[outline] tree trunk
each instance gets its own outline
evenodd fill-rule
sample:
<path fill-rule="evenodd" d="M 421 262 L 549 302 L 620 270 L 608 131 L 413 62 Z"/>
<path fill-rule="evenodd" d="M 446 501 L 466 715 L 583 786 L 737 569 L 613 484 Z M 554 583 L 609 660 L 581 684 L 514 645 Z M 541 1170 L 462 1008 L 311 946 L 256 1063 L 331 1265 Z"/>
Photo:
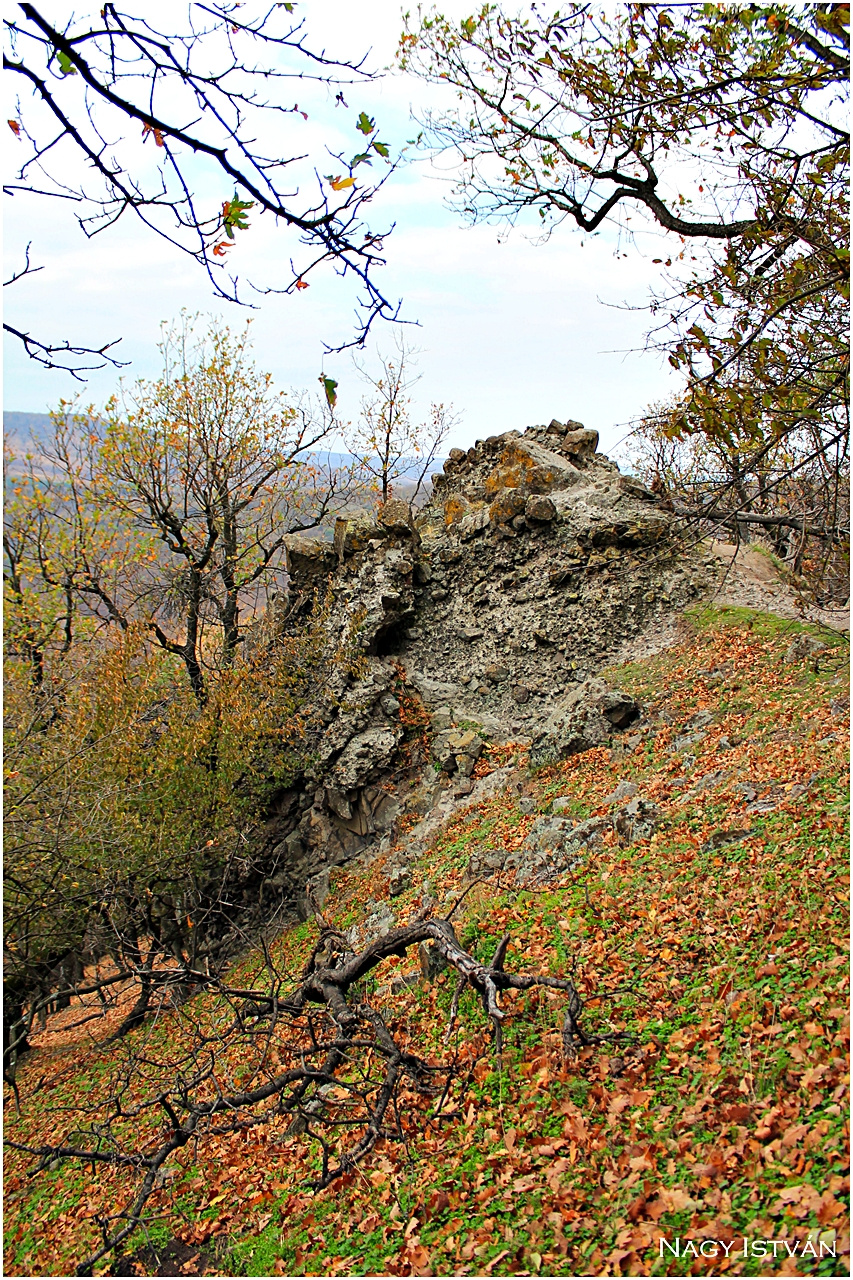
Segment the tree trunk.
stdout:
<path fill-rule="evenodd" d="M 226 599 L 224 607 L 221 612 L 221 620 L 223 631 L 223 665 L 230 667 L 234 662 L 239 642 L 239 607 L 236 588 L 230 587 L 226 584 Z"/>
<path fill-rule="evenodd" d="M 182 651 L 182 655 L 193 692 L 199 705 L 204 706 L 207 700 L 207 694 L 204 676 L 195 651 L 195 646 L 185 645 Z"/>
<path fill-rule="evenodd" d="M 221 542 L 223 553 L 220 575 L 224 591 L 224 603 L 220 611 L 220 616 L 223 633 L 223 663 L 227 668 L 233 665 L 239 642 L 239 589 L 237 585 L 237 561 L 238 517 L 233 510 L 227 490 L 223 487 L 219 496 L 222 520 Z"/>
<path fill-rule="evenodd" d="M 190 588 L 186 620 L 186 640 L 181 652 L 189 677 L 193 692 L 200 706 L 204 706 L 207 700 L 207 696 L 204 677 L 198 657 L 199 627 L 199 618 L 202 588 L 201 572 L 194 567 L 190 573 Z"/>

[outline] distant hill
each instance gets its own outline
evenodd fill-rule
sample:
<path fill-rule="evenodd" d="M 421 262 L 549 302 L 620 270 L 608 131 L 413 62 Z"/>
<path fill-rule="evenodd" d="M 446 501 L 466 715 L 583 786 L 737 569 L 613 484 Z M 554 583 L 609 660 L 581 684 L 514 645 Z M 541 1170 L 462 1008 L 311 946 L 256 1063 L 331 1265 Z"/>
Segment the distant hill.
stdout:
<path fill-rule="evenodd" d="M 45 439 L 50 428 L 51 422 L 49 414 L 11 411 L 4 411 L 3 416 L 4 435 L 12 447 L 17 449 L 28 444 L 32 437 L 38 442 Z"/>
<path fill-rule="evenodd" d="M 38 443 L 45 440 L 50 430 L 51 423 L 50 414 L 12 411 L 4 411 L 3 415 L 4 435 L 13 450 L 19 451 L 27 446 L 32 438 Z M 343 467 L 352 463 L 353 456 L 346 453 L 320 451 L 320 457 L 335 467 Z M 437 458 L 430 467 L 430 475 L 442 469 L 444 458 Z M 409 471 L 416 474 L 420 465 L 413 459 Z M 396 485 L 406 491 L 405 478 Z"/>

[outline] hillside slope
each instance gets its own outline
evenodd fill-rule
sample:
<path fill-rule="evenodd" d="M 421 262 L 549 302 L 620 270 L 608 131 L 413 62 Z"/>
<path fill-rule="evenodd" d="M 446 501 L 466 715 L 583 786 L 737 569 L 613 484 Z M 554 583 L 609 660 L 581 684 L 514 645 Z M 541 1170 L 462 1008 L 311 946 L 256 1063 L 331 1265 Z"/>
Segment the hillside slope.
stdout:
<path fill-rule="evenodd" d="M 362 993 L 410 1050 L 450 1067 L 437 1098 L 401 1084 L 376 1146 L 326 1190 L 311 1191 L 323 1154 L 311 1132 L 275 1110 L 231 1133 L 212 1131 L 174 1152 L 120 1261 L 98 1263 L 101 1274 L 395 1275 L 850 1274 L 845 1146 L 848 910 L 846 642 L 797 624 L 743 610 L 696 607 L 670 649 L 605 674 L 609 684 L 637 698 L 643 714 L 608 744 L 532 770 L 524 747 L 485 744 L 466 795 L 443 822 L 409 835 L 417 816 L 400 821 L 382 851 L 333 871 L 323 913 L 355 947 L 425 911 L 452 915 L 458 939 L 483 962 L 509 932 L 508 969 L 571 976 L 584 1005 L 581 1037 L 565 1036 L 566 991 L 506 992 L 503 1053 L 496 1057 L 488 1018 L 470 990 L 461 993 L 458 1023 L 447 1038 L 455 976 L 409 953 L 371 972 Z M 6 1138 L 23 1145 L 80 1144 L 129 1059 L 145 1061 L 145 1087 L 153 1097 L 186 1043 L 212 1030 L 221 1011 L 210 993 L 164 1009 L 153 1023 L 113 1046 L 72 1008 L 55 1018 L 20 1069 L 21 1117 L 7 1109 Z M 98 1243 L 98 1223 L 140 1185 L 134 1168 L 61 1159 L 41 1161 L 14 1149 L 7 1155 L 6 1274 L 67 1274 Z M 231 1074 L 248 1090 L 268 1076 L 279 1032 L 269 1035 L 262 1060 L 237 1042 L 212 1066 L 217 1083 Z M 267 940 L 278 973 L 298 975 L 318 936 L 311 920 Z M 231 976 L 248 984 L 264 960 L 252 951 Z M 151 1142 L 157 1116 L 122 1131 Z M 352 1140 L 335 1129 L 325 1134 L 333 1155 Z M 716 1257 L 695 1256 L 702 1240 L 721 1241 Z M 754 1244 L 776 1240 L 776 1255 L 752 1256 Z M 328 1089 L 321 1106 L 344 1106 Z M 617 1040 L 584 1044 L 597 1033 Z"/>

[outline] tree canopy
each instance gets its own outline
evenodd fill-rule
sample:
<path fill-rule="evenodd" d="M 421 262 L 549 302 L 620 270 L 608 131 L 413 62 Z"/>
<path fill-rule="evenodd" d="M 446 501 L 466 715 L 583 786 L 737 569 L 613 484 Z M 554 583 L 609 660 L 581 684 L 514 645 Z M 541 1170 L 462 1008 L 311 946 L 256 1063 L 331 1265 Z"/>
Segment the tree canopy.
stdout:
<path fill-rule="evenodd" d="M 64 404 L 54 416 L 52 439 L 21 461 L 9 460 L 15 482 L 5 520 L 10 623 L 21 653 L 29 654 L 40 680 L 45 647 L 61 623 L 69 645 L 75 613 L 126 630 L 133 622 L 144 625 L 161 648 L 182 659 L 198 698 L 205 697 L 204 666 L 230 666 L 244 635 L 240 614 L 275 589 L 285 571 L 285 534 L 317 528 L 352 487 L 353 474 L 321 453 L 334 427 L 327 407 L 284 396 L 252 362 L 248 328 L 237 336 L 213 323 L 204 331 L 186 316 L 181 324 L 164 328 L 162 377 L 122 388 L 101 413 Z"/>
<path fill-rule="evenodd" d="M 356 661 L 349 634 L 330 637 L 324 602 L 318 598 L 289 631 L 280 604 L 286 592 L 286 534 L 319 526 L 351 493 L 352 472 L 319 452 L 333 425 L 327 406 L 280 394 L 252 362 L 248 329 L 236 336 L 214 323 L 204 329 L 187 318 L 164 333 L 162 377 L 122 389 L 101 412 L 65 404 L 53 416 L 53 434 L 23 458 L 6 457 L 7 499 L 4 524 L 6 641 L 4 730 L 6 763 L 4 968 L 14 1042 L 26 1037 L 20 1003 L 28 1002 L 28 1026 L 48 1009 L 50 991 L 79 978 L 84 956 L 111 954 L 120 969 L 141 974 L 140 1001 L 127 1026 L 142 1018 L 150 991 L 150 970 L 159 955 L 198 959 L 202 924 L 228 909 L 223 883 L 246 846 L 274 795 L 304 771 L 314 730 Z"/>
<path fill-rule="evenodd" d="M 701 430 L 756 449 L 801 429 L 816 432 L 819 449 L 846 441 L 849 388 L 848 308 L 849 138 L 845 116 L 849 70 L 849 5 L 633 5 L 605 12 L 581 3 L 515 18 L 488 3 L 458 25 L 434 11 L 403 34 L 400 59 L 409 72 L 455 89 L 458 105 L 424 120 L 428 144 L 452 154 L 458 166 L 458 203 L 471 220 L 498 219 L 516 223 L 531 211 L 546 234 L 567 220 L 587 235 L 612 222 L 636 245 L 651 244 L 668 275 L 652 305 L 658 327 L 653 337 L 687 378 L 689 413 L 673 426 L 682 432 Z M 668 235 L 673 245 L 643 238 L 652 230 Z"/>

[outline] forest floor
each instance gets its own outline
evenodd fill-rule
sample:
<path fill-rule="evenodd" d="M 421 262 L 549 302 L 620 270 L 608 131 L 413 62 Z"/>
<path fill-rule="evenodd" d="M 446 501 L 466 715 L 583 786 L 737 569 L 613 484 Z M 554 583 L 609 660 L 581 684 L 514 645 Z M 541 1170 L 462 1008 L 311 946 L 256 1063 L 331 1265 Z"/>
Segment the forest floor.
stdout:
<path fill-rule="evenodd" d="M 571 975 L 585 1002 L 585 1031 L 627 1033 L 619 1044 L 590 1045 L 566 1060 L 561 1035 L 564 992 L 538 990 L 508 994 L 503 1056 L 494 1055 L 487 1018 L 469 990 L 461 998 L 457 1029 L 445 1044 L 455 974 L 441 973 L 430 982 L 394 983 L 394 961 L 373 973 L 373 998 L 396 1033 L 433 1062 L 453 1061 L 457 1092 L 439 1114 L 412 1091 L 398 1096 L 397 1134 L 382 1139 L 355 1169 L 322 1192 L 309 1189 L 320 1157 L 308 1134 L 288 1133 L 287 1116 L 239 1133 L 208 1137 L 177 1152 L 121 1260 L 103 1260 L 99 1275 L 849 1275 L 847 1075 L 849 866 L 847 641 L 831 632 L 740 607 L 695 609 L 672 648 L 605 674 L 642 701 L 656 730 L 620 752 L 600 748 L 521 777 L 523 783 L 455 816 L 414 867 L 413 884 L 392 906 L 401 925 L 418 911 L 425 885 L 450 906 L 463 891 L 469 860 L 492 849 L 516 850 L 553 804 L 578 820 L 613 811 L 608 798 L 620 782 L 632 782 L 660 814 L 653 834 L 628 844 L 611 829 L 576 868 L 538 887 L 519 888 L 505 870 L 473 886 L 452 920 L 462 945 L 484 960 L 505 931 L 512 935 L 507 967 Z M 131 1171 L 62 1160 L 31 1177 L 32 1156 L 6 1152 L 5 1274 L 68 1275 L 98 1240 L 97 1221 L 133 1191 Z M 153 1063 L 205 995 L 108 1047 L 87 1028 L 36 1048 L 20 1064 L 21 1115 L 7 1097 L 5 1137 L 30 1146 L 59 1139 L 94 1119 L 105 1082 L 142 1038 Z M 344 930 L 389 896 L 385 865 L 378 861 L 335 871 L 324 913 Z M 298 974 L 317 936 L 311 921 L 289 930 L 272 944 L 279 964 Z M 792 639 L 806 631 L 829 645 L 822 652 L 785 662 Z M 484 770 L 524 756 L 505 746 L 484 756 Z"/>

